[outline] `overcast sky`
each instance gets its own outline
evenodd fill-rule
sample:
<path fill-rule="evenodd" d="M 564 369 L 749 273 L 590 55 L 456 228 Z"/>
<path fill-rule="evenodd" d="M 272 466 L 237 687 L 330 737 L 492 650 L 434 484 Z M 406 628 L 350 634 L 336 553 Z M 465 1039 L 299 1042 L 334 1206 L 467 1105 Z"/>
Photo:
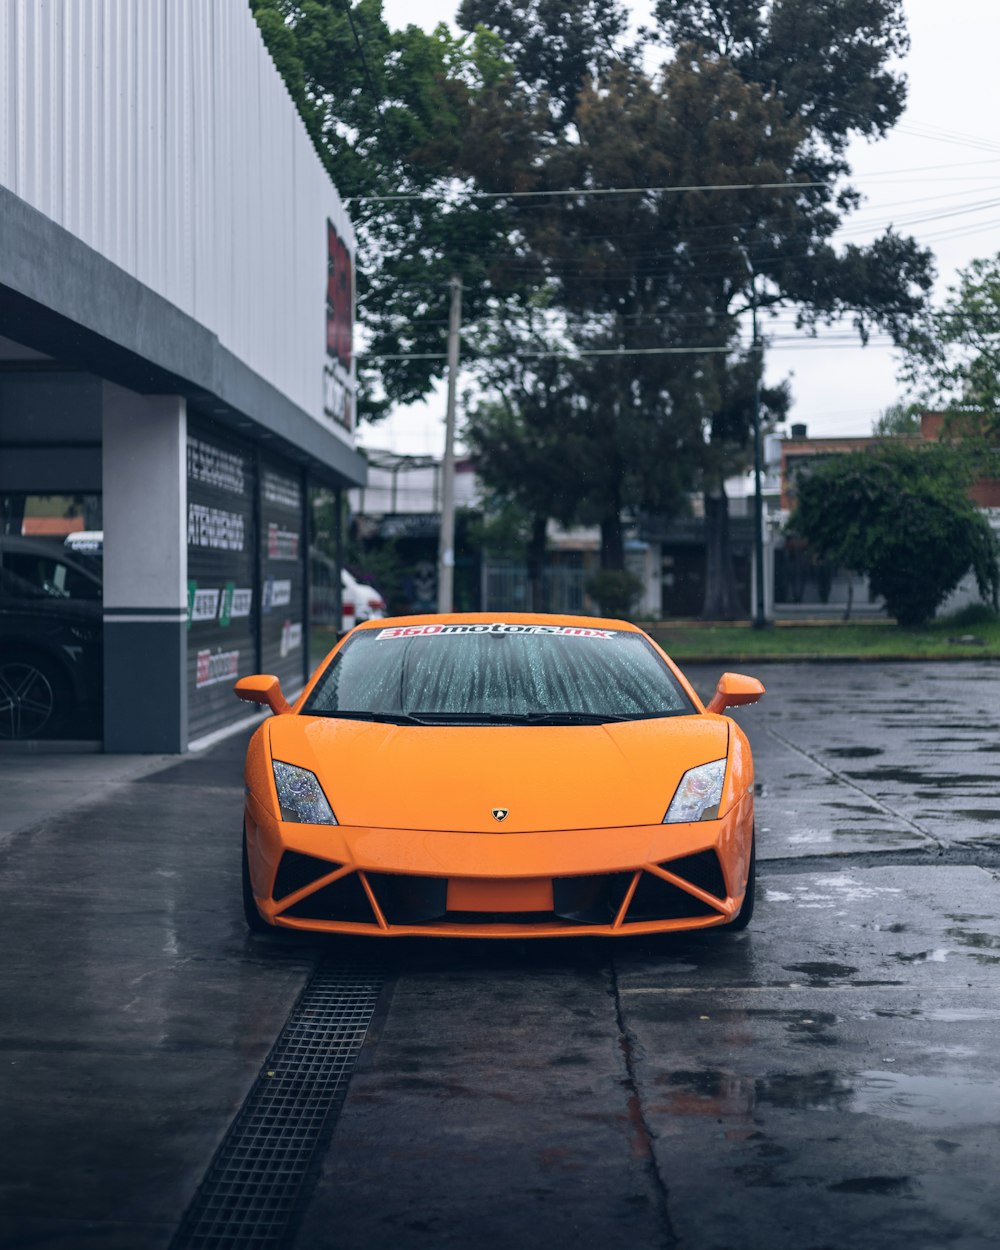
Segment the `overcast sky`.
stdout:
<path fill-rule="evenodd" d="M 939 297 L 970 259 L 1000 252 L 1000 76 L 996 68 L 1000 37 L 1000 0 L 904 0 L 912 46 L 903 67 L 909 81 L 908 109 L 888 138 L 876 144 L 858 143 L 850 151 L 854 183 L 867 199 L 850 221 L 843 237 L 862 242 L 892 225 L 934 250 L 937 257 Z M 788 345 L 768 349 L 768 381 L 790 377 L 793 394 L 792 421 L 807 423 L 810 435 L 867 434 L 879 412 L 904 394 L 896 379 L 897 359 L 890 347 L 874 344 L 864 348 L 851 341 L 847 324 L 822 333 L 820 343 L 803 335 Z M 378 426 L 361 428 L 362 443 L 407 453 L 440 454 L 443 448 L 443 388 L 429 402 L 399 411 Z M 458 0 L 383 0 L 386 19 L 394 28 L 415 22 L 428 29 L 453 18 Z M 787 342 L 791 318 L 787 315 L 768 332 Z"/>

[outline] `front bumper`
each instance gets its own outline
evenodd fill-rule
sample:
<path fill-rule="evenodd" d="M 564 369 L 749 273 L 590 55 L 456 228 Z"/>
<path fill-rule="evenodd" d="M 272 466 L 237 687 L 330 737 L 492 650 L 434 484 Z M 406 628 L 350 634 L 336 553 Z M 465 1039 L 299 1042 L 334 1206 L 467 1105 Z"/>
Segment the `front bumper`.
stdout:
<path fill-rule="evenodd" d="M 246 808 L 246 830 L 253 895 L 263 918 L 281 928 L 377 936 L 504 937 L 619 936 L 711 927 L 729 923 L 739 910 L 746 886 L 753 826 L 753 801 L 748 795 L 720 820 L 685 824 L 507 834 L 492 834 L 306 825 L 280 822 L 250 796 Z"/>

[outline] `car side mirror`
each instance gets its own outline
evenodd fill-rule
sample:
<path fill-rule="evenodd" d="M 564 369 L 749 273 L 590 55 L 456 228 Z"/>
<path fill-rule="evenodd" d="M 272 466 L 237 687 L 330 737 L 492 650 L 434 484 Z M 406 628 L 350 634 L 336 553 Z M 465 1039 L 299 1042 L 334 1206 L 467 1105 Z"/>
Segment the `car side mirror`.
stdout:
<path fill-rule="evenodd" d="M 753 677 L 741 674 L 727 672 L 720 677 L 713 697 L 705 709 L 711 713 L 721 713 L 728 707 L 756 703 L 765 692 L 765 688 L 759 680 Z"/>
<path fill-rule="evenodd" d="M 276 715 L 289 713 L 292 709 L 282 693 L 279 677 L 269 674 L 259 674 L 241 678 L 234 684 L 234 691 L 239 699 L 245 702 L 266 706 Z"/>

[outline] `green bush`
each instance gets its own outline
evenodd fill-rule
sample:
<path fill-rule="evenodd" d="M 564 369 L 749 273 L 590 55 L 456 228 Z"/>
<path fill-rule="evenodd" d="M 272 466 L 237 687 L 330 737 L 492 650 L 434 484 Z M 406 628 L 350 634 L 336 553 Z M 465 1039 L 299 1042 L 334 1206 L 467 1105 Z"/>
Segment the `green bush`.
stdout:
<path fill-rule="evenodd" d="M 585 584 L 586 593 L 598 601 L 602 615 L 610 617 L 627 617 L 638 600 L 642 590 L 642 582 L 627 570 L 601 569 L 587 580 Z"/>
<path fill-rule="evenodd" d="M 970 627 L 997 624 L 1000 620 L 1000 613 L 986 603 L 979 602 L 970 604 L 942 618 L 942 622 L 952 627 Z"/>
<path fill-rule="evenodd" d="M 820 558 L 868 577 L 872 592 L 885 598 L 888 611 L 901 625 L 920 625 L 930 619 L 968 570 L 974 571 L 981 596 L 996 605 L 998 588 L 997 543 L 987 521 L 970 500 L 967 491 L 972 472 L 970 460 L 960 450 L 938 444 L 905 447 L 886 442 L 866 451 L 830 457 L 797 482 L 798 502 L 791 524 Z"/>

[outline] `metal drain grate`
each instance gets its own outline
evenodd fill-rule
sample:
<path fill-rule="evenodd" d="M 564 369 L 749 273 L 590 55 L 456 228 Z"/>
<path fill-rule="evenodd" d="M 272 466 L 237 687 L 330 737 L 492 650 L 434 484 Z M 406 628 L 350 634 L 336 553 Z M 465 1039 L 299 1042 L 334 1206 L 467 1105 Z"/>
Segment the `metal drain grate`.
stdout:
<path fill-rule="evenodd" d="M 220 1146 L 171 1245 L 171 1250 L 270 1250 L 281 1245 L 296 1208 L 305 1177 L 329 1116 L 343 1097 L 382 990 L 381 976 L 320 967 L 313 975 L 289 1017 L 258 1078 Z"/>

